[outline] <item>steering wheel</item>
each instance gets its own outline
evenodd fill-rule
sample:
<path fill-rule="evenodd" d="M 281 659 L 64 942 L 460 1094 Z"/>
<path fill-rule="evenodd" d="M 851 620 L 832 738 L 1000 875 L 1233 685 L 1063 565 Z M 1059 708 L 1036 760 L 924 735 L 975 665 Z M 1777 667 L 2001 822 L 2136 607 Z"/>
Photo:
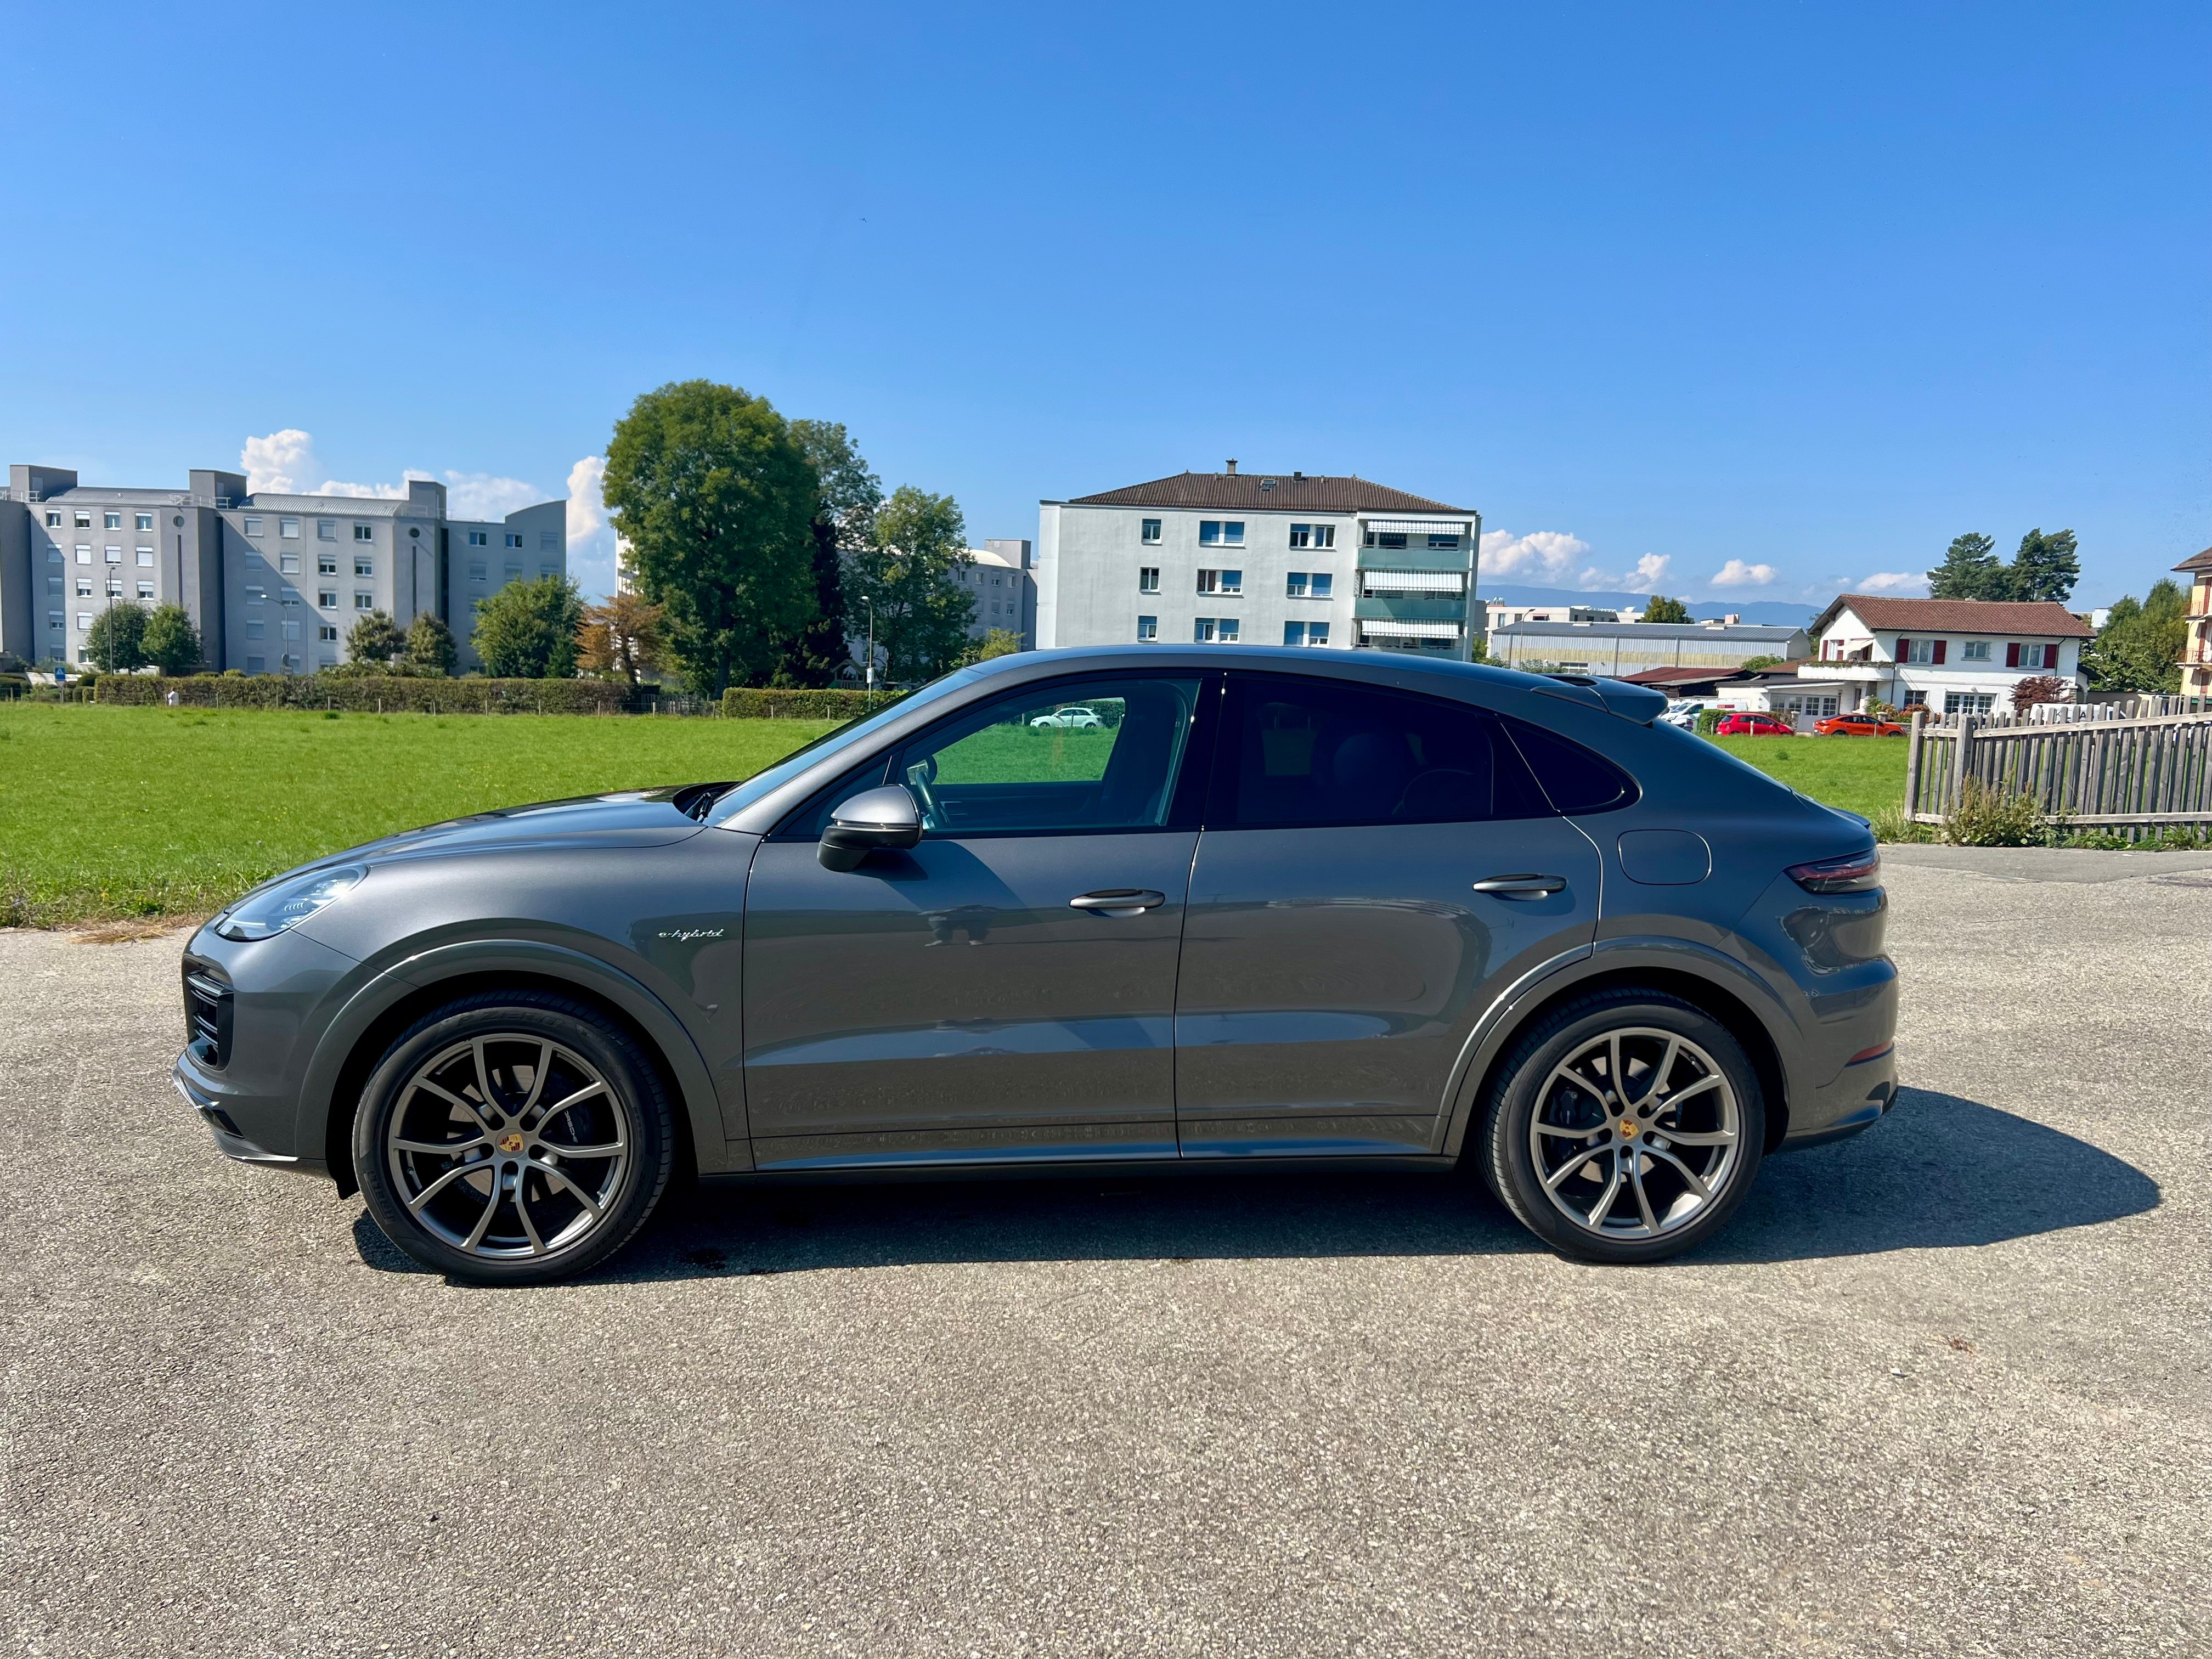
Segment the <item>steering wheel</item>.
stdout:
<path fill-rule="evenodd" d="M 927 830 L 940 830 L 946 827 L 942 808 L 931 787 L 937 772 L 935 757 L 932 755 L 918 764 L 905 769 L 905 786 L 919 799 L 923 809 L 923 827 Z"/>

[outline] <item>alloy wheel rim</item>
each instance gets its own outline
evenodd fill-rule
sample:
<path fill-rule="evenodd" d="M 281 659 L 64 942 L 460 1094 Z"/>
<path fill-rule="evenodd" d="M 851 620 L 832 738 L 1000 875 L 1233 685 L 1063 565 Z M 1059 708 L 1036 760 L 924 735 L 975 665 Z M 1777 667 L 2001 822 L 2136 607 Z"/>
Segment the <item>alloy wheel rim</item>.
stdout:
<path fill-rule="evenodd" d="M 599 1069 L 571 1048 L 532 1034 L 494 1033 L 453 1044 L 416 1067 L 402 1086 L 385 1134 L 387 1164 L 402 1202 L 414 1222 L 453 1249 L 486 1260 L 527 1260 L 571 1249 L 597 1230 L 613 1209 L 630 1168 L 634 1139 L 627 1107 Z"/>
<path fill-rule="evenodd" d="M 1540 1183 L 1555 1210 L 1587 1236 L 1620 1240 L 1652 1239 L 1677 1232 L 1709 1212 L 1732 1187 L 1741 1164 L 1741 1115 L 1739 1103 L 1724 1072 L 1707 1050 L 1680 1033 L 1654 1028 L 1624 1027 L 1592 1038 L 1553 1067 L 1539 1091 L 1528 1127 L 1529 1152 Z"/>

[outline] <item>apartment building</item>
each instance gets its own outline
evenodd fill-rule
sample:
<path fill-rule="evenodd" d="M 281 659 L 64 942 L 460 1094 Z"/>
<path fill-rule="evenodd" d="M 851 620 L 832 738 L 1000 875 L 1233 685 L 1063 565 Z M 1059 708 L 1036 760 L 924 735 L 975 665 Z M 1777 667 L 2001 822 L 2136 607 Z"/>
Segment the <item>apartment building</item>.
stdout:
<path fill-rule="evenodd" d="M 1191 472 L 1071 500 L 1042 501 L 1036 567 L 1037 643 L 1042 647 L 1152 640 L 1409 650 L 1463 661 L 1484 629 L 1482 602 L 1474 595 L 1480 514 L 1351 476 L 1240 472 L 1234 459 L 1219 473 Z"/>
<path fill-rule="evenodd" d="M 210 669 L 302 674 L 345 660 L 344 637 L 360 615 L 381 609 L 404 629 L 424 611 L 436 613 L 455 634 L 463 669 L 478 665 L 471 641 L 474 602 L 510 582 L 567 572 L 566 500 L 546 501 L 490 522 L 449 518 L 444 484 L 411 480 L 403 498 L 251 493 L 241 473 L 192 469 L 184 489 L 84 486 L 70 469 L 16 465 L 0 502 L 0 648 L 33 662 L 85 662 L 84 644 L 100 611 L 115 604 L 180 604 L 197 625 Z"/>
<path fill-rule="evenodd" d="M 2212 696 L 2212 549 L 2208 549 L 2173 567 L 2176 573 L 2184 574 L 2190 581 L 2179 689 L 2185 696 Z"/>
<path fill-rule="evenodd" d="M 1799 665 L 1800 691 L 1835 698 L 1847 710 L 1876 699 L 1902 709 L 1922 705 L 1936 714 L 1983 714 L 2009 708 L 2012 689 L 2024 678 L 2048 676 L 2077 685 L 2081 649 L 2094 635 L 2089 625 L 2057 602 L 2018 603 L 1962 599 L 1912 599 L 1843 594 L 1832 602 L 1811 627 L 1817 646 L 1814 659 Z"/>
<path fill-rule="evenodd" d="M 979 639 L 994 629 L 1018 634 L 1024 651 L 1036 647 L 1036 585 L 1032 543 L 1026 539 L 990 539 L 981 549 L 968 549 L 971 564 L 955 578 L 975 600 L 975 617 L 969 629 L 969 638 Z M 864 654 L 864 647 L 856 647 L 856 655 Z"/>

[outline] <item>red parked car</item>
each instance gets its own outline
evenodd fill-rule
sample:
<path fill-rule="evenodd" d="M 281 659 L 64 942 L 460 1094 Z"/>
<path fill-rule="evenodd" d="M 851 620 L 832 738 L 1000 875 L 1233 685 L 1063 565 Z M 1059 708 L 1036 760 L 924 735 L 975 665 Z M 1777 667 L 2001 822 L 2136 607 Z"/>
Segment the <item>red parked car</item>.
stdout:
<path fill-rule="evenodd" d="M 1728 714 L 1717 723 L 1716 731 L 1719 735 L 1765 736 L 1796 736 L 1794 726 L 1789 721 L 1770 713 L 1745 711 Z"/>
<path fill-rule="evenodd" d="M 1899 723 L 1882 720 L 1873 714 L 1853 713 L 1824 718 L 1816 721 L 1814 727 L 1816 735 L 1831 735 L 1898 737 L 1905 735 L 1906 728 Z"/>

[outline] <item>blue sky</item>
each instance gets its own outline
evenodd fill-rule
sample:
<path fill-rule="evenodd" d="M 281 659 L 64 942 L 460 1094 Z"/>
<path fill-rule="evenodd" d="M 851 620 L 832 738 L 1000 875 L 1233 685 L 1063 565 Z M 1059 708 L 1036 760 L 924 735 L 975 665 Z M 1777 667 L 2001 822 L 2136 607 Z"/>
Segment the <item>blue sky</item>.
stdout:
<path fill-rule="evenodd" d="M 10 7 L 10 91 L 0 111 L 17 228 L 0 274 L 0 430 L 7 459 L 77 465 L 88 482 L 157 483 L 254 452 L 264 475 L 390 485 L 411 469 L 453 478 L 457 501 L 501 507 L 587 486 L 612 422 L 641 390 L 693 375 L 741 383 L 789 414 L 843 420 L 884 479 L 955 494 L 975 538 L 1036 534 L 1036 503 L 1194 467 L 1357 473 L 1483 511 L 1489 580 L 1794 601 L 1923 570 L 1958 532 L 2075 527 L 2086 567 L 2076 604 L 2108 601 L 2212 541 L 2212 219 L 2207 203 L 2212 11 L 2200 6 L 926 7 Z M 603 532 L 574 549 L 588 586 L 611 575 Z"/>

